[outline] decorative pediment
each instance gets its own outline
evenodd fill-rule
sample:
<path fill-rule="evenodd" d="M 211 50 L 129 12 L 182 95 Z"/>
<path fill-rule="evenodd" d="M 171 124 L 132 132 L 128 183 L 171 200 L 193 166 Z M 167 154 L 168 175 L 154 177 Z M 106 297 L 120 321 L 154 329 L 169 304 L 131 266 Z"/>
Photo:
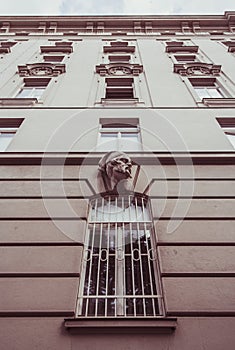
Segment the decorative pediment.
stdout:
<path fill-rule="evenodd" d="M 210 64 L 201 62 L 189 62 L 191 63 L 174 64 L 174 72 L 184 76 L 201 75 L 219 75 L 221 71 L 221 65 Z"/>
<path fill-rule="evenodd" d="M 60 64 L 46 63 L 42 62 L 44 63 L 38 63 L 22 65 L 18 66 L 18 71 L 20 76 L 57 76 L 65 72 L 65 66 L 64 64 Z"/>
<path fill-rule="evenodd" d="M 117 76 L 121 76 L 132 75 L 137 76 L 141 73 L 143 72 L 143 66 L 138 64 L 125 64 L 122 62 L 117 62 L 114 64 L 101 64 L 96 66 L 96 73 L 98 73 L 102 76 L 108 76 L 106 75 Z"/>

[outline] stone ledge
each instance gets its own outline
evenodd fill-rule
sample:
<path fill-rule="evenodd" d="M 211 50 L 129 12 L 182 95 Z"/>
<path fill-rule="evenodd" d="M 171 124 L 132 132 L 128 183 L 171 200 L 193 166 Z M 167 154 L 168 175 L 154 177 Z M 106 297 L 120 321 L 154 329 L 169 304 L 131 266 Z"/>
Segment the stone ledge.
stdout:
<path fill-rule="evenodd" d="M 138 334 L 170 334 L 174 332 L 176 328 L 177 324 L 177 318 L 162 318 L 154 319 L 138 318 L 140 319 L 132 318 L 125 319 L 103 318 L 96 319 L 92 318 L 75 318 L 73 319 L 65 319 L 64 326 L 70 333 L 77 334 L 97 333 L 101 334 L 108 333 Z"/>

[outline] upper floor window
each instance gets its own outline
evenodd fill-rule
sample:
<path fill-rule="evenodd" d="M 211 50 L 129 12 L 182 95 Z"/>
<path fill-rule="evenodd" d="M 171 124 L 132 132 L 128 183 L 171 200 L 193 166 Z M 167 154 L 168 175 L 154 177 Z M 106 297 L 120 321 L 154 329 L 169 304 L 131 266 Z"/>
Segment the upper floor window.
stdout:
<path fill-rule="evenodd" d="M 40 99 L 45 90 L 51 79 L 49 78 L 25 78 L 24 81 L 24 85 L 19 92 L 16 97 L 19 98 L 35 98 Z"/>
<path fill-rule="evenodd" d="M 105 98 L 108 99 L 132 99 L 134 98 L 133 85 L 134 81 L 133 78 L 106 78 L 105 83 L 106 81 L 106 91 Z"/>
<path fill-rule="evenodd" d="M 56 55 L 46 55 L 48 56 L 43 56 L 43 61 L 46 62 L 54 62 L 58 63 L 62 62 L 65 56 L 59 55 L 60 56 Z"/>
<path fill-rule="evenodd" d="M 149 201 L 141 196 L 128 195 L 116 197 L 107 195 L 102 197 L 96 197 L 90 201 L 87 232 L 84 249 L 83 267 L 78 302 L 78 316 L 89 317 L 155 317 L 163 315 L 161 290 L 160 290 L 154 234 Z"/>
<path fill-rule="evenodd" d="M 221 98 L 225 97 L 224 93 L 221 86 L 217 82 L 216 78 L 190 78 L 189 80 L 192 85 L 194 89 L 194 90 L 200 99 L 207 98 Z"/>
<path fill-rule="evenodd" d="M 22 124 L 23 120 L 22 118 L 0 118 L 0 151 L 2 152 L 6 150 L 16 133 L 21 124 Z"/>
<path fill-rule="evenodd" d="M 137 151 L 142 149 L 139 124 L 138 126 L 136 119 L 134 122 L 125 123 L 125 120 L 114 123 L 110 120 L 109 123 L 107 119 L 101 123 L 100 126 L 97 150 L 102 151 L 110 151 L 114 150 L 125 151 Z"/>
<path fill-rule="evenodd" d="M 235 118 L 229 118 L 223 117 L 221 118 L 217 118 L 217 121 L 223 130 L 228 139 L 235 149 Z"/>
<path fill-rule="evenodd" d="M 177 62 L 180 63 L 192 62 L 196 62 L 199 61 L 196 55 L 175 55 L 174 57 Z"/>
<path fill-rule="evenodd" d="M 134 53 L 135 51 L 135 46 L 131 45 L 126 41 L 113 41 L 115 42 L 111 42 L 109 46 L 104 46 L 103 49 L 104 53 Z"/>

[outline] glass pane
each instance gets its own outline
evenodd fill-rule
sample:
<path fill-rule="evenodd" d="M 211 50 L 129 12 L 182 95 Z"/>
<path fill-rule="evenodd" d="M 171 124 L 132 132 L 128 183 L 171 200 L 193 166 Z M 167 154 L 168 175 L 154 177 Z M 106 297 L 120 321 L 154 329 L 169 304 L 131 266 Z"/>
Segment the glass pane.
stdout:
<path fill-rule="evenodd" d="M 214 88 L 208 88 L 207 90 L 209 95 L 210 95 L 211 98 L 221 98 L 222 96 L 218 89 Z"/>
<path fill-rule="evenodd" d="M 7 147 L 10 143 L 12 139 L 14 136 L 14 134 L 13 133 L 7 134 L 8 133 L 4 133 L 2 134 L 1 132 L 0 137 L 0 151 L 5 151 Z"/>
<path fill-rule="evenodd" d="M 225 133 L 227 134 L 226 135 L 229 140 L 235 149 L 235 133 L 234 135 L 230 134 Z"/>
<path fill-rule="evenodd" d="M 101 133 L 100 135 L 99 144 L 97 148 L 97 150 L 106 151 L 116 150 L 118 145 L 117 143 L 118 133 Z"/>
<path fill-rule="evenodd" d="M 121 140 L 119 140 L 119 150 L 128 151 L 137 151 L 142 149 L 141 144 L 139 141 L 138 134 L 136 133 L 121 133 Z"/>
<path fill-rule="evenodd" d="M 17 98 L 28 98 L 32 97 L 31 94 L 32 96 L 32 92 L 33 88 L 28 88 L 26 89 L 27 88 L 23 89 L 18 93 Z"/>
<path fill-rule="evenodd" d="M 199 97 L 199 98 L 203 99 L 204 98 L 209 98 L 211 97 L 208 92 L 207 89 L 208 88 L 195 88 L 194 87 L 195 91 Z"/>
<path fill-rule="evenodd" d="M 45 90 L 45 88 L 34 88 L 33 93 L 32 91 L 32 96 L 30 97 L 39 98 L 40 98 Z"/>

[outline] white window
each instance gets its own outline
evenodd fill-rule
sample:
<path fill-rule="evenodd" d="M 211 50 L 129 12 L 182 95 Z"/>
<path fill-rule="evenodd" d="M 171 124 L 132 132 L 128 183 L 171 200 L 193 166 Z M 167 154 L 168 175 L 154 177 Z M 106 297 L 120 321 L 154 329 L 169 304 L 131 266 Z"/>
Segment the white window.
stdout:
<path fill-rule="evenodd" d="M 7 148 L 15 135 L 19 127 L 23 121 L 23 119 L 9 118 L 10 119 L 5 118 L 1 118 L 0 121 L 0 152 L 4 152 Z"/>
<path fill-rule="evenodd" d="M 142 146 L 140 136 L 140 130 L 138 125 L 124 124 L 101 124 L 100 126 L 98 142 L 97 149 L 99 151 L 110 151 L 114 150 L 125 151 L 137 151 L 142 149 Z"/>
<path fill-rule="evenodd" d="M 16 97 L 17 98 L 35 98 L 40 99 L 42 96 L 46 88 L 50 81 L 50 78 L 37 78 L 35 79 L 28 78 L 24 79 L 24 85 L 19 92 Z"/>
<path fill-rule="evenodd" d="M 200 99 L 207 98 L 221 98 L 225 97 L 223 90 L 222 92 L 222 87 L 220 86 L 216 80 L 216 78 L 190 78 L 189 80 L 192 85 L 194 89 L 194 90 Z"/>
<path fill-rule="evenodd" d="M 148 200 L 146 198 L 128 195 L 119 197 L 112 196 L 100 197 L 91 200 L 86 238 L 84 250 L 83 267 L 78 304 L 78 316 L 89 317 L 156 317 L 162 315 L 162 298 L 158 281 L 157 261 L 152 222 Z"/>

